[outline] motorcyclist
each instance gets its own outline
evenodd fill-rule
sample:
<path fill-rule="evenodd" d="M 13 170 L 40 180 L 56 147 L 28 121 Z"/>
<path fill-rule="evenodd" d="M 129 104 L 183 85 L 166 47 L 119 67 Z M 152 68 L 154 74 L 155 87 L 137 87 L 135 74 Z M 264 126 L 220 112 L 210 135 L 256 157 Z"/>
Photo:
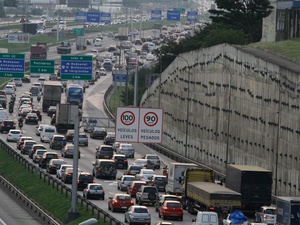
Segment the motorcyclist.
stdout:
<path fill-rule="evenodd" d="M 20 130 L 23 126 L 23 118 L 21 116 L 18 121 L 19 125 Z"/>
<path fill-rule="evenodd" d="M 42 93 L 38 92 L 37 97 L 37 101 L 40 102 L 41 98 L 41 94 Z"/>
<path fill-rule="evenodd" d="M 9 113 L 12 114 L 14 109 L 14 103 L 15 102 L 11 101 L 9 103 Z"/>

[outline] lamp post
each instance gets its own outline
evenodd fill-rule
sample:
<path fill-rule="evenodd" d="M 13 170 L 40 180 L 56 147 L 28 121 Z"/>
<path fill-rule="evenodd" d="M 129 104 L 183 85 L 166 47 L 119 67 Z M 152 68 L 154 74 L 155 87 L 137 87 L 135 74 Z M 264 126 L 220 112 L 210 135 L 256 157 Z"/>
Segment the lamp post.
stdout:
<path fill-rule="evenodd" d="M 188 75 L 187 96 L 186 100 L 187 100 L 186 114 L 186 118 L 185 137 L 185 152 L 184 156 L 187 157 L 188 144 L 189 126 L 189 110 L 190 104 L 189 106 L 190 92 L 190 66 L 188 60 L 180 55 L 177 55 L 170 53 L 165 54 L 171 56 L 176 56 L 180 58 L 185 61 L 188 66 Z"/>

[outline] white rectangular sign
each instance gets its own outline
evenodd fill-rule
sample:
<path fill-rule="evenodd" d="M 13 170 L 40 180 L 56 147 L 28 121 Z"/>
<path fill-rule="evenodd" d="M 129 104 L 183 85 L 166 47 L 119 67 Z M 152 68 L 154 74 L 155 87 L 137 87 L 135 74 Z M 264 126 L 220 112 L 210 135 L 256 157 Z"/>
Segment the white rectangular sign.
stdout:
<path fill-rule="evenodd" d="M 150 143 L 161 143 L 162 141 L 163 114 L 163 109 L 145 108 L 121 107 L 117 107 L 116 128 L 116 132 L 115 140 L 118 142 L 129 142 Z"/>
<path fill-rule="evenodd" d="M 29 34 L 27 33 L 9 33 L 8 36 L 8 43 L 29 43 Z"/>

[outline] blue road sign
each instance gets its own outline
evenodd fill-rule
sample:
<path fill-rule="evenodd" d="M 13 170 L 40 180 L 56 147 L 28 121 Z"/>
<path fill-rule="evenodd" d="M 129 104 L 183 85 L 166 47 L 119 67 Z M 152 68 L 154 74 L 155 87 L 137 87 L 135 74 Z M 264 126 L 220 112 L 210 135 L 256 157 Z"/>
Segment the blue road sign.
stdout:
<path fill-rule="evenodd" d="M 151 20 L 161 20 L 162 18 L 162 11 L 160 10 L 152 10 L 151 13 Z"/>
<path fill-rule="evenodd" d="M 100 15 L 100 22 L 105 23 L 110 23 L 111 21 L 111 13 L 101 12 Z"/>
<path fill-rule="evenodd" d="M 180 11 L 172 10 L 168 10 L 167 13 L 167 20 L 176 21 L 180 21 Z"/>
<path fill-rule="evenodd" d="M 83 12 L 77 12 L 76 15 L 76 19 L 75 17 L 76 21 L 77 22 L 86 22 L 87 20 L 87 13 Z"/>
<path fill-rule="evenodd" d="M 122 83 L 126 82 L 126 76 L 127 74 L 125 70 L 124 71 L 122 70 L 118 71 L 117 69 L 117 71 L 113 71 L 112 75 L 113 79 L 113 82 L 117 82 L 118 83 L 122 82 Z"/>
<path fill-rule="evenodd" d="M 91 80 L 92 78 L 93 64 L 93 60 L 92 56 L 73 56 L 68 55 L 64 56 L 61 56 L 61 79 L 64 80 Z"/>
<path fill-rule="evenodd" d="M 190 22 L 194 22 L 198 21 L 198 12 L 196 11 L 189 11 L 187 16 L 187 20 Z"/>
<path fill-rule="evenodd" d="M 91 12 L 87 12 L 87 22 L 91 22 L 98 23 L 100 22 L 100 13 Z"/>
<path fill-rule="evenodd" d="M 0 77 L 19 78 L 20 78 L 24 77 L 25 67 L 25 55 L 23 54 L 15 54 L 1 53 L 0 56 Z"/>

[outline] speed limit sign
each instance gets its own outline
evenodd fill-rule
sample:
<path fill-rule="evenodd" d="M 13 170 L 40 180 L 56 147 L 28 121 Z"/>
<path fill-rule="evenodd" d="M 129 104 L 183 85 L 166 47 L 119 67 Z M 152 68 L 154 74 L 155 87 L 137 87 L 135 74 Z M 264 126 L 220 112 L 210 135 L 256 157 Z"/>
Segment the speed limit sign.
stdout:
<path fill-rule="evenodd" d="M 116 132 L 115 140 L 118 142 L 138 142 L 138 135 L 139 115 L 139 108 L 123 107 L 118 107 L 117 110 L 116 123 L 116 127 L 115 134 Z"/>

